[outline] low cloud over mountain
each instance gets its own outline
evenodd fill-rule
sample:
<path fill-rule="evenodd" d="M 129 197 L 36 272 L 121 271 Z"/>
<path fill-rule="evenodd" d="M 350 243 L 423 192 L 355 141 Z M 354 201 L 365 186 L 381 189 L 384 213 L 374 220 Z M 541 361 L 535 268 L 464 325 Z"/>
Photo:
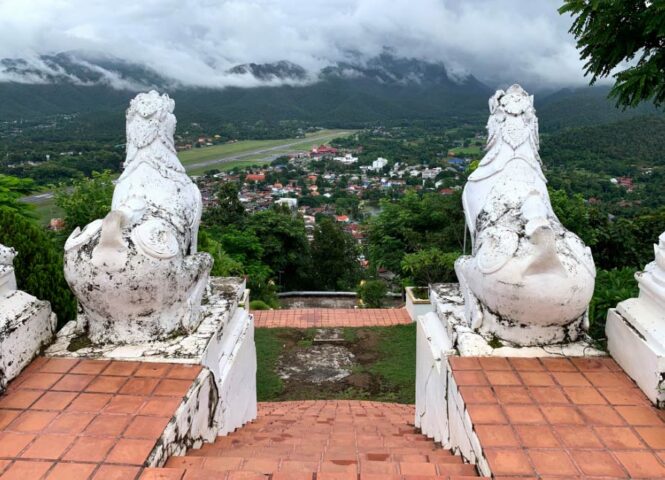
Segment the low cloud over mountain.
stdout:
<path fill-rule="evenodd" d="M 46 83 L 66 81 L 81 84 L 102 83 L 121 89 L 136 88 L 159 81 L 180 85 L 217 88 L 230 86 L 297 85 L 318 81 L 320 73 L 342 75 L 364 75 L 373 68 L 371 62 L 387 50 L 396 58 L 415 59 L 446 67 L 447 76 L 463 80 L 471 73 L 492 87 L 517 81 L 539 87 L 584 84 L 581 65 L 572 37 L 566 33 L 571 20 L 557 15 L 558 0 L 417 0 L 229 0 L 221 1 L 199 0 L 117 0 L 113 2 L 98 0 L 5 0 L 0 3 L 0 60 L 0 81 Z M 422 72 L 415 72 L 414 78 L 400 81 L 417 81 Z"/>

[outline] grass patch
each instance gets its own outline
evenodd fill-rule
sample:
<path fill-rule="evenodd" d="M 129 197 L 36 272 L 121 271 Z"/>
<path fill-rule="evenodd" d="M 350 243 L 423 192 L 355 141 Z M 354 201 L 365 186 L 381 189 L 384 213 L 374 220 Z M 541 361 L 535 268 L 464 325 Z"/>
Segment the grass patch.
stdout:
<path fill-rule="evenodd" d="M 284 388 L 283 382 L 275 372 L 275 366 L 279 357 L 285 346 L 278 336 L 283 329 L 267 329 L 257 328 L 255 331 L 255 342 L 257 353 L 257 397 L 259 401 L 267 401 L 281 394 Z"/>
<path fill-rule="evenodd" d="M 352 375 L 341 381 L 316 384 L 281 380 L 275 371 L 280 355 L 295 349 L 307 349 L 312 347 L 316 329 L 271 329 L 259 328 L 255 330 L 258 366 L 257 379 L 258 401 L 325 399 L 346 399 L 387 401 L 411 404 L 415 402 L 416 328 L 415 324 L 386 327 L 342 328 L 344 345 L 355 354 L 356 364 L 352 369 Z"/>
<path fill-rule="evenodd" d="M 378 344 L 379 360 L 367 369 L 372 373 L 379 376 L 382 380 L 383 389 L 376 399 L 410 404 L 415 403 L 416 342 L 416 323 L 406 325 L 400 325 L 389 327 L 372 327 L 379 331 L 380 340 Z"/>

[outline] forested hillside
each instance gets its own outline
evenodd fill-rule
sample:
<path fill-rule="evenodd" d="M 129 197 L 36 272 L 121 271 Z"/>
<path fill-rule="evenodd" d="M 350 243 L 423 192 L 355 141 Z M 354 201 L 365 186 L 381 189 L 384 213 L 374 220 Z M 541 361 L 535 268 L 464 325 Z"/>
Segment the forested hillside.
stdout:
<path fill-rule="evenodd" d="M 639 117 L 604 125 L 565 129 L 554 134 L 543 135 L 541 143 L 541 155 L 547 166 L 564 166 L 570 168 L 582 168 L 615 175 L 626 175 L 641 167 L 665 166 L 665 116 L 652 115 Z"/>

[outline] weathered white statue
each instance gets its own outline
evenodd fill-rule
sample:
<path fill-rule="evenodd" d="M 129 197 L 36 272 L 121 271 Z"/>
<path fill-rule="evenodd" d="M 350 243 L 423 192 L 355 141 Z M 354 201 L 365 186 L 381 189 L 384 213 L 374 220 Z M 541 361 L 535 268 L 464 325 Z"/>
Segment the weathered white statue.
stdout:
<path fill-rule="evenodd" d="M 665 232 L 660 235 L 658 244 L 654 245 L 655 259 L 645 267 L 644 271 L 636 275 L 640 291 L 640 296 L 644 301 L 653 306 L 653 308 L 661 312 L 661 316 L 665 319 Z M 665 320 L 660 327 L 665 330 Z"/>
<path fill-rule="evenodd" d="M 16 251 L 13 249 L 0 244 L 0 296 L 3 296 L 17 289 L 16 279 L 13 264 L 13 260 L 16 255 Z"/>
<path fill-rule="evenodd" d="M 114 190 L 111 212 L 102 220 L 96 220 L 81 230 L 77 227 L 65 244 L 65 278 L 78 298 L 84 313 L 89 336 L 93 342 L 123 343 L 162 339 L 175 333 L 193 331 L 200 322 L 200 305 L 212 264 L 212 258 L 206 253 L 197 253 L 197 237 L 202 209 L 201 195 L 177 158 L 173 137 L 175 131 L 174 100 L 152 91 L 132 99 L 127 114 L 127 153 L 125 168 Z"/>
<path fill-rule="evenodd" d="M 17 289 L 16 277 L 13 265 L 13 260 L 17 254 L 15 249 L 0 244 L 0 393 L 5 389 L 9 381 L 16 377 L 51 340 L 55 331 L 57 320 L 51 309 L 49 302 L 40 300 L 25 292 Z"/>
<path fill-rule="evenodd" d="M 469 326 L 487 338 L 494 336 L 518 345 L 541 345 L 575 340 L 587 326 L 587 309 L 594 289 L 595 269 L 590 250 L 577 236 L 564 228 L 552 210 L 539 155 L 538 123 L 532 98 L 517 84 L 506 90 L 498 90 L 489 102 L 488 140 L 485 155 L 478 167 L 469 177 L 463 193 L 463 207 L 472 242 L 472 255 L 461 257 L 456 263 L 456 270 L 465 299 L 466 316 Z"/>
<path fill-rule="evenodd" d="M 655 260 L 646 265 L 643 272 L 638 272 L 635 277 L 639 286 L 639 296 L 621 301 L 616 308 L 609 309 L 606 325 L 607 346 L 611 355 L 628 375 L 633 378 L 650 400 L 660 408 L 665 408 L 665 232 L 660 235 L 658 244 L 654 245 Z"/>

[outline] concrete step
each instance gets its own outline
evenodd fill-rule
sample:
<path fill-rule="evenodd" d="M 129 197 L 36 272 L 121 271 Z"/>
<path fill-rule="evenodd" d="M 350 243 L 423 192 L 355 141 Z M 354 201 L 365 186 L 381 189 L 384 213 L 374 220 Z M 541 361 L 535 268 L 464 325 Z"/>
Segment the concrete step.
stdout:
<path fill-rule="evenodd" d="M 215 442 L 187 452 L 185 456 L 169 458 L 164 469 L 147 469 L 145 475 L 153 475 L 150 480 L 188 480 L 202 478 L 232 480 L 237 479 L 302 480 L 459 480 L 478 478 L 475 466 L 464 463 L 462 458 L 442 448 L 417 431 L 412 424 L 414 413 L 413 406 L 361 401 L 312 401 L 259 404 L 259 419 L 226 437 L 218 437 Z"/>

